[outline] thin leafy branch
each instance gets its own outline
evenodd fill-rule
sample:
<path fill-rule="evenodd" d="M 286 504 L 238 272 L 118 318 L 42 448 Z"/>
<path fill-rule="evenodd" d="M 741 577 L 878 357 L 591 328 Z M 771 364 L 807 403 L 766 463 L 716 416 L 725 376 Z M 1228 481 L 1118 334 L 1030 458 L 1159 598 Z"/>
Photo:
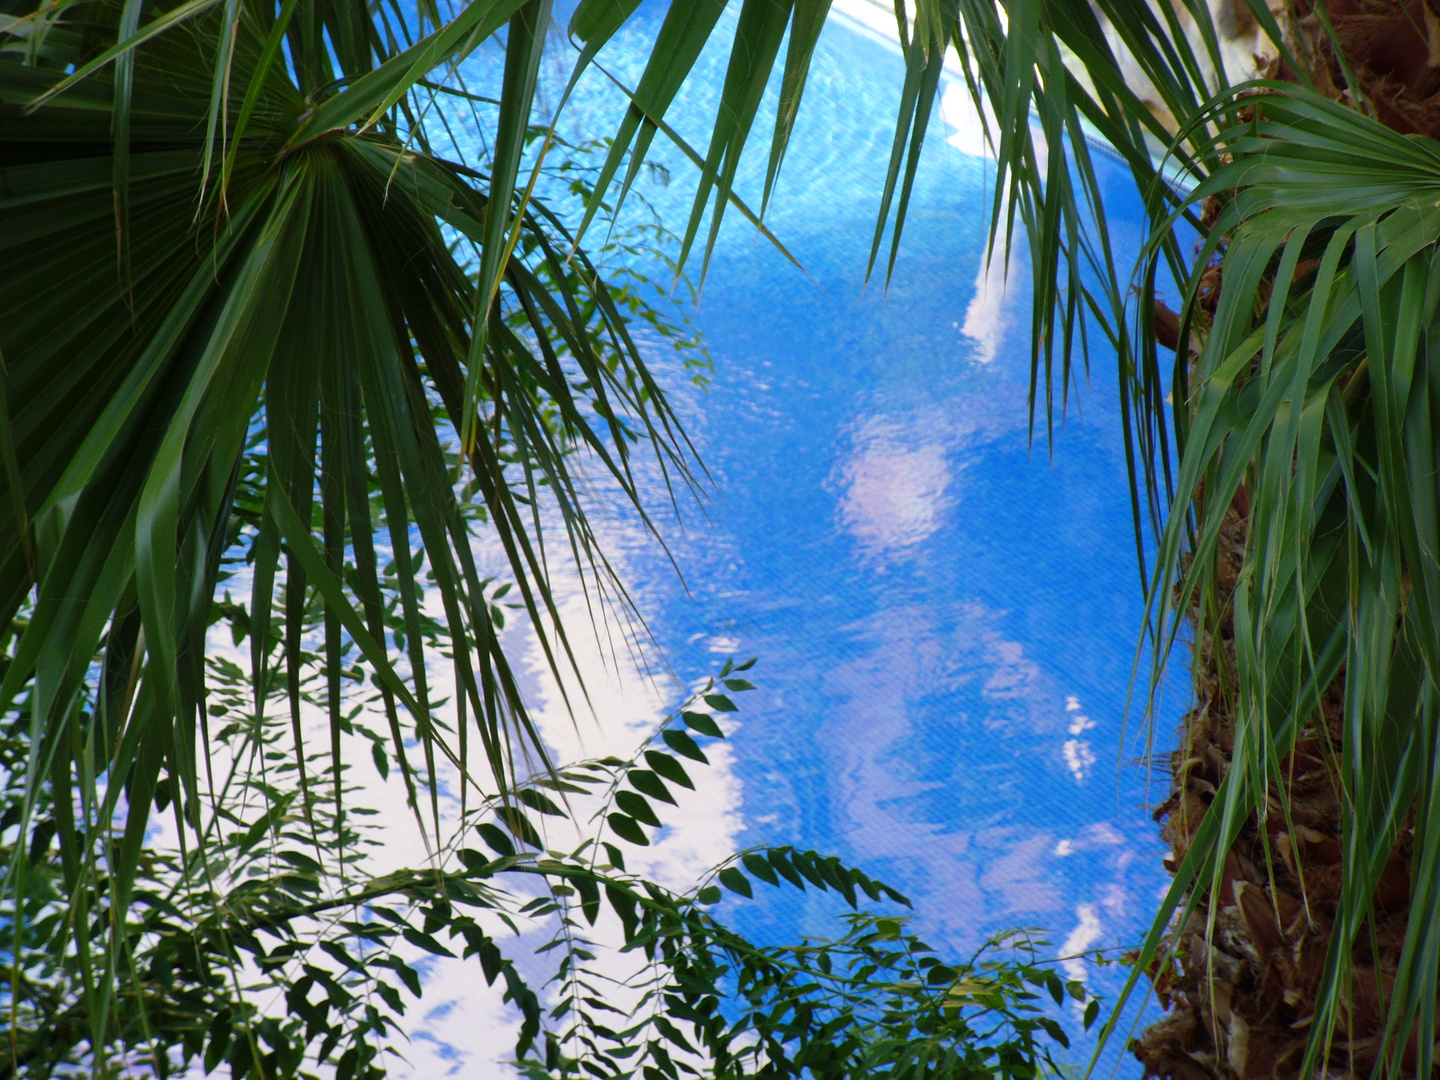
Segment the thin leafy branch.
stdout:
<path fill-rule="evenodd" d="M 68 853 L 54 844 L 61 784 L 41 790 L 45 822 L 28 835 L 19 830 L 29 718 L 19 714 L 4 732 L 5 843 L 26 846 L 26 906 L 2 909 L 17 938 L 5 978 L 13 1042 L 0 1071 L 39 1078 L 123 1068 L 165 1077 L 227 1066 L 235 1076 L 300 1077 L 326 1065 L 341 1077 L 382 1077 L 404 1046 L 403 1019 L 424 992 L 424 957 L 471 963 L 519 1015 L 516 1063 L 527 1076 L 628 1075 L 642 1067 L 664 1076 L 861 1076 L 1029 1077 L 1057 1069 L 1049 1045 L 1066 1045 L 1066 1034 L 1039 1004 L 1039 991 L 1084 998 L 1079 983 L 1064 984 L 1027 936 L 995 942 L 965 962 L 945 965 L 905 927 L 906 917 L 857 912 L 839 938 L 760 948 L 726 926 L 712 911 L 720 889 L 704 883 L 681 895 L 625 872 L 620 847 L 590 837 L 570 852 L 548 848 L 528 814 L 564 818 L 552 794 L 583 796 L 603 781 L 651 774 L 659 752 L 642 748 L 630 759 L 577 763 L 463 814 L 439 863 L 373 874 L 386 832 L 346 764 L 344 815 L 328 812 L 323 769 L 312 773 L 314 812 L 299 808 L 287 720 L 247 709 L 249 680 L 239 666 L 218 658 L 211 663 L 224 744 L 249 749 L 269 764 L 262 775 L 239 752 L 202 810 L 209 842 L 204 847 L 152 841 L 139 863 L 124 922 L 114 926 L 113 877 L 72 878 L 81 891 L 66 891 Z M 905 898 L 835 859 L 785 848 L 745 852 L 738 860 L 758 881 L 835 889 L 854 907 L 857 887 L 872 897 Z M 63 926 L 79 915 L 84 935 L 125 955 L 128 977 L 109 999 L 86 993 L 86 951 Z M 702 753 L 677 712 L 659 731 L 683 736 L 665 743 Z M 535 984 L 517 950 L 546 959 L 554 972 L 546 984 Z M 749 896 L 747 877 L 732 863 L 715 871 L 728 889 Z M 518 930 L 550 923 L 555 934 L 539 946 Z M 708 727 L 692 705 L 690 731 Z"/>

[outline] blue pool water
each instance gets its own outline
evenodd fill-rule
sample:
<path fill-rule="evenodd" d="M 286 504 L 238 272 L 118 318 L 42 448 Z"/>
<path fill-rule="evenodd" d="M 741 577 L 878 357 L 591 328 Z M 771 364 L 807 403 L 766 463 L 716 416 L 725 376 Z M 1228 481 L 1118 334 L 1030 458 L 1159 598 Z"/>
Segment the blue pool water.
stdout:
<path fill-rule="evenodd" d="M 823 34 L 797 132 L 767 222 L 805 267 L 804 277 L 734 213 L 727 218 L 694 319 L 716 364 L 707 391 L 671 372 L 672 394 L 715 484 L 707 507 L 664 529 L 684 585 L 656 544 L 616 533 L 623 569 L 667 665 L 685 681 L 711 672 L 724 654 L 760 657 L 732 743 L 743 825 L 737 844 L 790 844 L 832 853 L 907 892 L 932 943 L 953 955 L 1010 926 L 1043 926 L 1057 949 L 1132 946 L 1141 936 L 1167 879 L 1148 806 L 1160 798 L 1134 760 L 1145 749 L 1137 711 L 1126 706 L 1142 613 L 1112 358 L 1097 350 L 1051 446 L 1028 435 L 1029 270 L 1022 257 L 976 301 L 993 166 L 946 143 L 952 130 L 937 117 L 917 181 L 902 251 L 890 286 L 863 278 L 892 132 L 903 64 L 894 48 L 841 17 Z M 726 901 L 726 913 L 740 929 L 766 942 L 835 930 L 833 898 L 762 889 L 754 902 Z M 708 53 L 670 119 L 702 147 L 726 55 Z M 621 103 L 599 78 L 586 84 L 559 130 L 570 138 L 613 132 Z M 1122 168 L 1100 158 L 1111 223 L 1123 251 L 1138 246 L 1139 209 Z M 602 57 L 619 75 L 634 78 L 663 9 L 655 6 Z M 655 156 L 673 169 L 672 187 L 645 189 L 674 229 L 689 210 L 689 166 L 658 143 Z M 762 128 L 739 190 L 757 203 L 769 131 Z M 1101 995 L 1118 991 L 1124 969 L 1071 966 Z M 1125 1076 L 1139 1076 L 1138 1063 L 1113 1051 L 1106 1058 Z M 546 73 L 550 96 L 568 72 L 568 58 Z M 1172 707 L 1157 725 L 1163 745 L 1179 712 Z M 1082 1041 L 1070 1059 L 1083 1065 L 1089 1053 Z"/>

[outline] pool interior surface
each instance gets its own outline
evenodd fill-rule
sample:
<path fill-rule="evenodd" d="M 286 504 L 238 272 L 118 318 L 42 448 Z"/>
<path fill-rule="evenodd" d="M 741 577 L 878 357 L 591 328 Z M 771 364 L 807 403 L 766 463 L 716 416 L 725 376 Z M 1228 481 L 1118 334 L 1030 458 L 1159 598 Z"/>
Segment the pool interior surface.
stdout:
<path fill-rule="evenodd" d="M 738 718 L 728 776 L 733 846 L 788 844 L 832 854 L 909 894 L 919 929 L 942 954 L 962 955 L 1006 927 L 1042 927 L 1056 952 L 1134 947 L 1168 881 L 1151 808 L 1162 795 L 1135 758 L 1147 751 L 1138 708 L 1128 702 L 1143 611 L 1112 355 L 1097 346 L 1050 443 L 1029 428 L 1030 272 L 1023 254 L 981 273 L 994 163 L 979 155 L 952 96 L 931 127 L 893 280 L 864 278 L 904 69 L 897 48 L 843 16 L 833 16 L 820 41 L 796 132 L 766 223 L 805 268 L 800 272 L 735 212 L 727 216 L 693 319 L 715 364 L 711 387 L 698 388 L 654 349 L 665 380 L 713 481 L 703 512 L 686 505 L 683 527 L 666 518 L 657 478 L 651 492 L 683 584 L 660 547 L 633 528 L 602 529 L 655 639 L 651 657 L 683 684 L 713 672 L 726 656 L 759 658 Z M 836 932 L 834 895 L 761 888 L 753 901 L 728 898 L 720 909 L 741 931 L 767 943 Z M 727 54 L 710 49 L 668 119 L 703 151 Z M 605 78 L 587 77 L 558 128 L 571 141 L 614 132 L 624 104 Z M 670 228 L 681 232 L 693 190 L 693 170 L 660 137 L 652 155 L 671 169 L 671 184 L 641 186 Z M 1120 251 L 1138 248 L 1141 213 L 1123 167 L 1097 156 Z M 636 78 L 664 7 L 651 2 L 600 58 L 621 79 Z M 737 189 L 758 206 L 773 106 L 763 111 Z M 1072 961 L 1067 969 L 1112 999 L 1126 970 Z M 551 105 L 569 71 L 568 46 L 546 69 L 540 102 Z M 1185 687 L 1179 687 L 1157 721 L 1158 749 L 1168 752 Z M 1083 1067 L 1093 1046 L 1080 1035 L 1077 1006 L 1066 1018 L 1077 1044 L 1066 1060 Z M 1100 1074 L 1141 1075 L 1114 1041 Z M 480 54 L 470 64 L 493 79 L 495 54 Z"/>

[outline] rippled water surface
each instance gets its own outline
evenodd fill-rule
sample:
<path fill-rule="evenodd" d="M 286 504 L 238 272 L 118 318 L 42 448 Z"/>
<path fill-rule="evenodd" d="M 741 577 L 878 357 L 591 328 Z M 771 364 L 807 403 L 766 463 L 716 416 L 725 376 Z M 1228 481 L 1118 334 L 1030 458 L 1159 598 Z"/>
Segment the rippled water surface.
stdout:
<path fill-rule="evenodd" d="M 757 657 L 717 806 L 687 812 L 714 815 L 730 847 L 786 843 L 836 854 L 911 895 L 926 934 L 947 951 L 969 950 L 990 933 L 1020 924 L 1046 927 L 1057 949 L 1133 945 L 1166 881 L 1144 772 L 1131 762 L 1144 748 L 1137 722 L 1124 720 L 1142 608 L 1111 356 L 1099 349 L 1052 442 L 1028 432 L 1029 270 L 1021 258 L 986 282 L 981 267 L 993 165 L 982 156 L 954 96 L 933 125 L 892 284 L 863 280 L 903 71 L 897 51 L 851 21 L 836 17 L 823 35 L 795 140 L 767 221 L 804 267 L 803 275 L 733 213 L 722 232 L 695 317 L 716 365 L 708 391 L 671 375 L 677 405 L 715 482 L 705 514 L 687 508 L 684 528 L 664 525 L 684 586 L 655 543 L 617 526 L 609 541 L 669 666 L 684 682 L 712 671 L 722 656 Z M 762 889 L 754 902 L 726 902 L 740 929 L 768 941 L 834 929 L 832 898 Z M 671 119 L 703 148 L 725 57 L 708 55 Z M 598 82 L 583 90 L 561 133 L 613 131 L 618 103 Z M 1102 157 L 1112 228 L 1134 249 L 1139 210 L 1121 169 Z M 676 177 L 670 189 L 646 189 L 676 229 L 689 209 L 688 165 L 660 146 Z M 613 71 L 634 78 L 660 11 L 606 54 Z M 756 146 L 739 190 L 757 198 L 766 145 Z M 1120 974 L 1072 965 L 1097 991 L 1114 993 Z M 1139 1075 L 1135 1061 L 1120 1061 L 1122 1075 Z M 1169 739 L 1174 710 L 1158 726 Z"/>

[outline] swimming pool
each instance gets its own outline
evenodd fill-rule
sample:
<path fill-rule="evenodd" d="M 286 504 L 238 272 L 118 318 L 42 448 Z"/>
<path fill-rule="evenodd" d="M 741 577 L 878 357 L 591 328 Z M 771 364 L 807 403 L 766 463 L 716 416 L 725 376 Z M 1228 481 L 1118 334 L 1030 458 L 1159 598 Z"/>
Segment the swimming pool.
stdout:
<path fill-rule="evenodd" d="M 712 387 L 702 390 L 675 373 L 669 388 L 715 484 L 706 510 L 662 526 L 684 584 L 657 545 L 617 513 L 601 528 L 668 667 L 652 685 L 623 676 L 597 698 L 598 728 L 573 730 L 551 691 L 545 731 L 562 757 L 625 741 L 728 655 L 760 657 L 727 756 L 644 869 L 675 882 L 731 851 L 756 844 L 789 844 L 835 854 L 909 894 L 926 937 L 944 952 L 968 951 L 993 932 L 1020 925 L 1042 926 L 1063 952 L 1134 944 L 1168 881 L 1143 767 L 1143 731 L 1126 706 L 1142 613 L 1113 367 L 1099 352 L 1052 445 L 1028 437 L 1029 271 L 1023 262 L 981 273 L 991 171 L 953 95 L 920 167 L 905 238 L 891 286 L 863 278 L 893 127 L 902 64 L 897 51 L 859 21 L 838 15 L 822 35 L 796 135 L 766 222 L 804 266 L 808 279 L 733 212 L 726 220 L 694 319 L 716 363 Z M 762 890 L 753 901 L 726 900 L 726 917 L 763 942 L 833 931 L 834 897 Z M 707 52 L 669 119 L 702 146 L 726 56 Z M 584 83 L 559 131 L 573 139 L 612 132 L 622 102 L 599 77 Z M 1140 212 L 1122 168 L 1099 159 L 1121 250 L 1138 247 Z M 652 4 L 601 58 L 623 78 L 636 75 L 662 8 Z M 677 229 L 690 209 L 689 166 L 656 142 L 675 182 L 646 193 Z M 738 190 L 757 201 L 766 148 L 763 120 Z M 1114 996 L 1124 971 L 1069 964 L 1097 993 Z M 1126 1077 L 1140 1074 L 1116 1043 L 1108 1057 Z M 551 96 L 569 72 L 564 59 L 546 74 Z M 455 1024 L 436 1021 L 436 1040 L 453 1046 Z M 1178 710 L 1170 708 L 1158 728 L 1168 738 Z M 1081 1039 L 1070 1059 L 1083 1066 L 1089 1046 Z"/>

